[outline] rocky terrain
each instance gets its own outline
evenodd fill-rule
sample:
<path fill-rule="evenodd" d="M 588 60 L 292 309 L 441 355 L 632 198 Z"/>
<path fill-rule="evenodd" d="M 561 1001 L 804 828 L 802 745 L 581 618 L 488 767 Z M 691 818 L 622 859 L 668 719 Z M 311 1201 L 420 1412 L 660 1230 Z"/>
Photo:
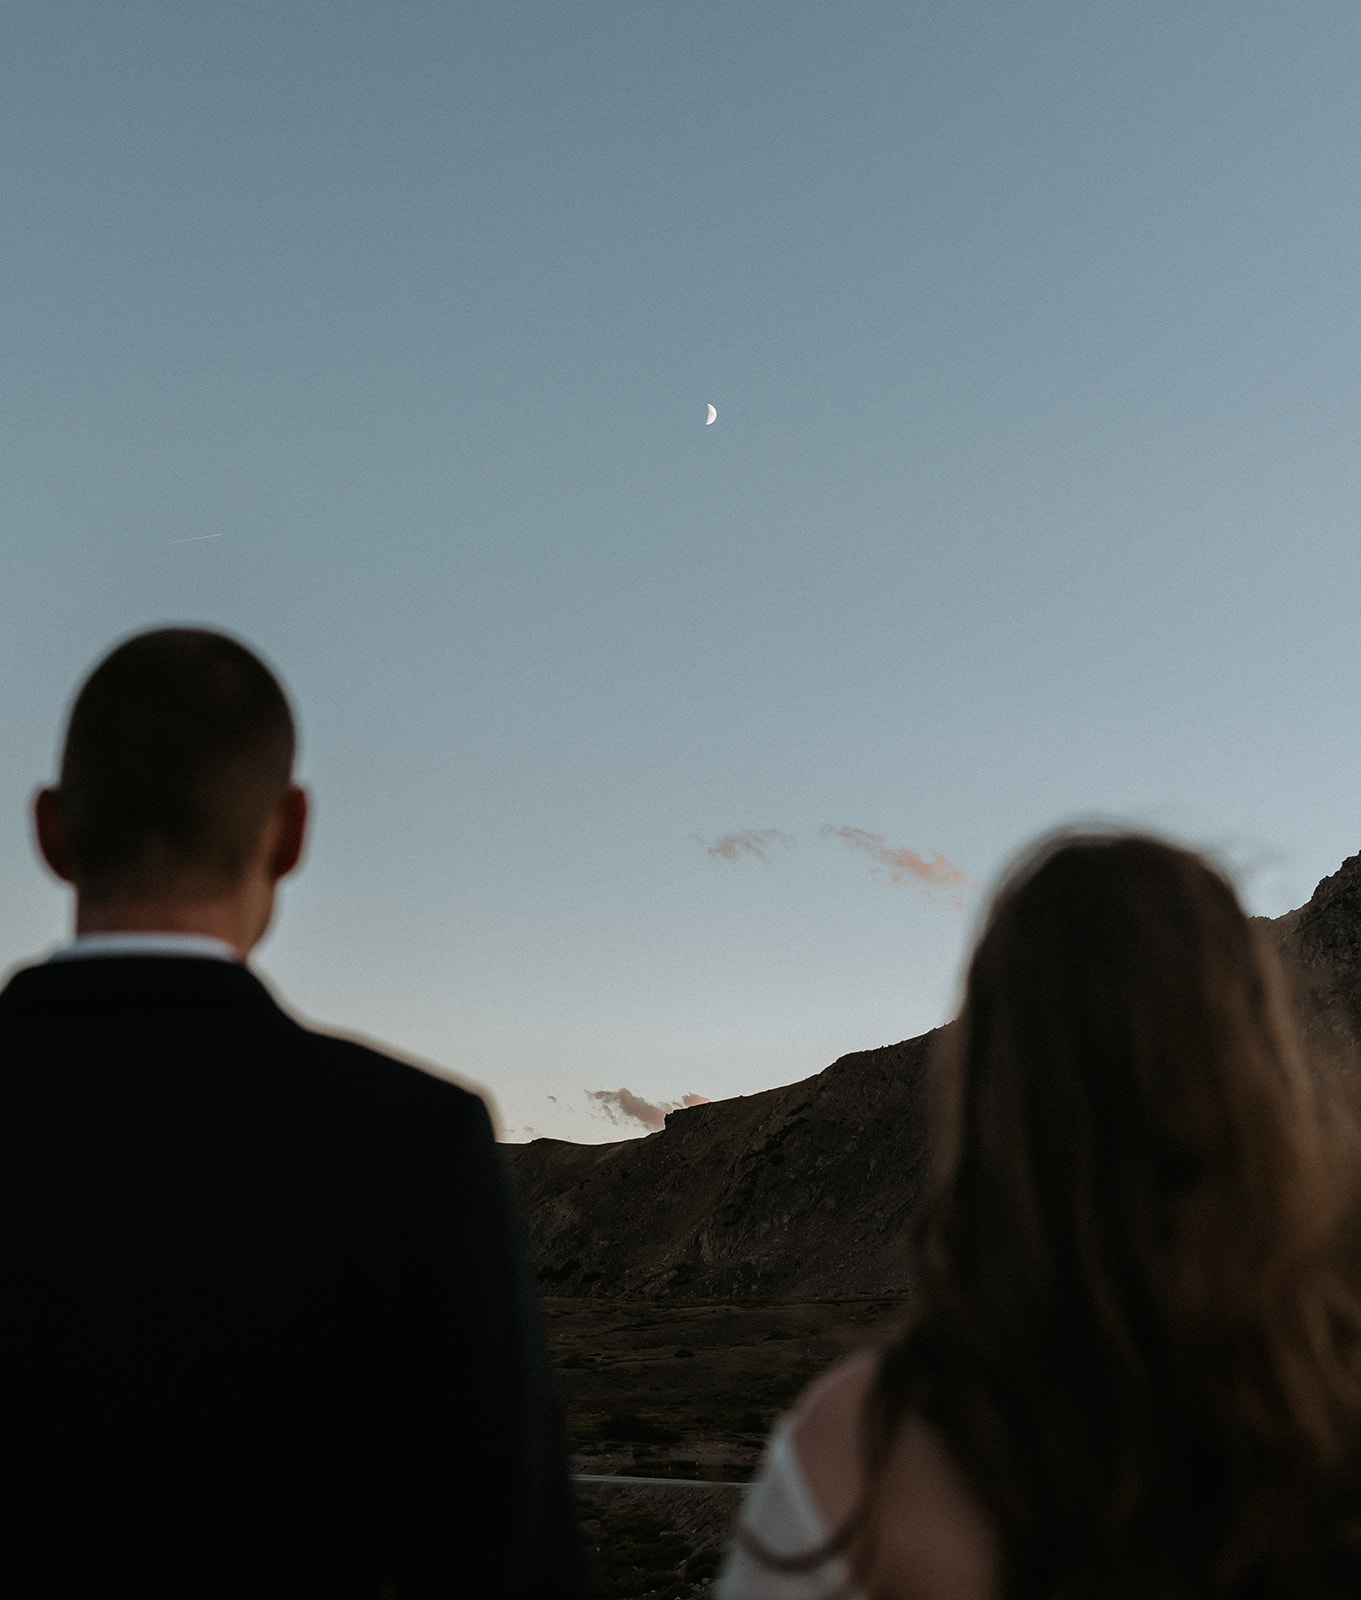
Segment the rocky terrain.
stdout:
<path fill-rule="evenodd" d="M 903 1289 L 903 1227 L 924 1176 L 921 1097 L 931 1034 L 899 1045 L 848 1055 L 813 1077 L 786 1087 L 670 1113 L 658 1134 L 604 1145 L 578 1145 L 543 1138 L 508 1150 L 542 1291 L 550 1295 L 730 1299 L 895 1293 Z"/>
<path fill-rule="evenodd" d="M 1296 1007 L 1310 1045 L 1353 1074 L 1361 1047 L 1361 854 L 1347 859 L 1337 872 L 1320 881 L 1307 905 L 1265 924 L 1281 955 L 1295 991 Z"/>
<path fill-rule="evenodd" d="M 601 1146 L 543 1139 L 506 1149 L 520 1195 L 536 1271 L 544 1294 L 570 1297 L 750 1301 L 766 1298 L 897 1295 L 905 1290 L 904 1225 L 926 1173 L 922 1099 L 926 1061 L 936 1035 L 842 1057 L 816 1076 L 778 1089 L 672 1112 L 660 1133 Z M 1263 926 L 1283 954 L 1306 1033 L 1316 1048 L 1348 1066 L 1361 1041 L 1361 859 L 1358 854 L 1320 883 L 1307 905 Z"/>

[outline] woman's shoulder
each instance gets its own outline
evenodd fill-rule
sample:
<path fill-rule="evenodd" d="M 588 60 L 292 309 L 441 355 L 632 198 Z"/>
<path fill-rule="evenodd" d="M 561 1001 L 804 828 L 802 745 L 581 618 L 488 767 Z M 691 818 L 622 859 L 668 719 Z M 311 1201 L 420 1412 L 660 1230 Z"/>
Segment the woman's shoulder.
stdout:
<path fill-rule="evenodd" d="M 877 1496 L 881 1505 L 872 1591 L 919 1595 L 928 1600 L 981 1600 L 997 1593 L 995 1540 L 990 1525 L 937 1432 L 922 1418 L 910 1414 L 899 1423 Z M 801 1474 L 827 1528 L 840 1529 L 859 1506 L 865 1490 L 861 1419 L 877 1375 L 879 1356 L 866 1351 L 833 1369 L 805 1392 L 793 1415 L 790 1438 Z"/>
<path fill-rule="evenodd" d="M 831 1369 L 806 1390 L 795 1407 L 790 1426 L 790 1438 L 800 1470 L 828 1528 L 840 1528 L 860 1502 L 864 1481 L 860 1442 L 860 1423 L 864 1402 L 874 1382 L 878 1365 L 877 1352 L 864 1351 Z"/>

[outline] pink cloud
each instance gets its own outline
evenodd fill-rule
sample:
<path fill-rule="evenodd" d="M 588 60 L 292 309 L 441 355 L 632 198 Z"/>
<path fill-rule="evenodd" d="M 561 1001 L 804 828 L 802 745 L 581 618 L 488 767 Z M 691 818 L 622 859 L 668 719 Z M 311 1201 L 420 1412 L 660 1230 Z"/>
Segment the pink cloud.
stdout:
<path fill-rule="evenodd" d="M 820 829 L 823 838 L 840 838 L 852 848 L 868 855 L 875 865 L 873 870 L 884 872 L 894 886 L 902 886 L 909 878 L 930 888 L 955 891 L 950 897 L 955 904 L 960 902 L 959 892 L 969 881 L 964 871 L 938 853 L 927 859 L 907 847 L 890 847 L 883 836 L 850 826 L 835 827 L 828 824 Z"/>
<path fill-rule="evenodd" d="M 677 1102 L 652 1103 L 624 1088 L 614 1090 L 585 1091 L 589 1100 L 594 1101 L 610 1122 L 620 1126 L 627 1126 L 630 1122 L 637 1123 L 650 1132 L 662 1130 L 668 1112 L 708 1103 L 708 1098 L 697 1094 L 686 1094 Z"/>

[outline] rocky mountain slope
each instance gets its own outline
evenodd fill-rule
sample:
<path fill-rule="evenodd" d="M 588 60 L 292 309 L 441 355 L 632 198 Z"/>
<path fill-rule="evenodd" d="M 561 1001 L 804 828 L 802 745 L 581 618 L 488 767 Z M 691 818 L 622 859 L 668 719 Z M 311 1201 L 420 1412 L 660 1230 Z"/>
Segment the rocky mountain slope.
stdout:
<path fill-rule="evenodd" d="M 845 1056 L 817 1075 L 792 1085 L 671 1113 L 662 1132 L 605 1145 L 580 1145 L 546 1139 L 507 1148 L 541 1288 L 559 1296 L 749 1298 L 901 1293 L 905 1286 L 904 1226 L 926 1173 L 922 1095 L 933 1033 L 901 1043 Z M 1265 925 L 1291 971 L 1307 1035 L 1335 1059 L 1350 1057 L 1361 1045 L 1361 858 L 1358 854 L 1320 883 L 1307 905 Z"/>
<path fill-rule="evenodd" d="M 1266 924 L 1283 959 L 1295 991 L 1296 1008 L 1311 1045 L 1354 1073 L 1361 1044 L 1361 854 L 1347 859 L 1337 872 L 1323 879 L 1306 905 Z"/>
<path fill-rule="evenodd" d="M 606 1145 L 580 1145 L 545 1139 L 509 1149 L 541 1288 L 555 1294 L 653 1297 L 666 1294 L 705 1298 L 891 1293 L 902 1289 L 902 1227 L 924 1176 L 921 1095 L 931 1034 L 899 1045 L 848 1055 L 813 1077 L 786 1087 L 673 1112 L 659 1133 Z"/>

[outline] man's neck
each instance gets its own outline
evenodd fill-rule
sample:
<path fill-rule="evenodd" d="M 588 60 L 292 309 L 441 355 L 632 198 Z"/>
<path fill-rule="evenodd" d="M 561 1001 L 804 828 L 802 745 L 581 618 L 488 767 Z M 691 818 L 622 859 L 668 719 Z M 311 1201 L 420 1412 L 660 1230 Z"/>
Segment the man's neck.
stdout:
<path fill-rule="evenodd" d="M 269 906 L 260 904 L 258 895 L 246 892 L 242 891 L 208 900 L 169 900 L 91 903 L 82 896 L 77 899 L 75 930 L 77 936 L 111 933 L 155 934 L 160 933 L 187 934 L 223 941 L 234 949 L 238 960 L 245 961 L 267 927 Z"/>

